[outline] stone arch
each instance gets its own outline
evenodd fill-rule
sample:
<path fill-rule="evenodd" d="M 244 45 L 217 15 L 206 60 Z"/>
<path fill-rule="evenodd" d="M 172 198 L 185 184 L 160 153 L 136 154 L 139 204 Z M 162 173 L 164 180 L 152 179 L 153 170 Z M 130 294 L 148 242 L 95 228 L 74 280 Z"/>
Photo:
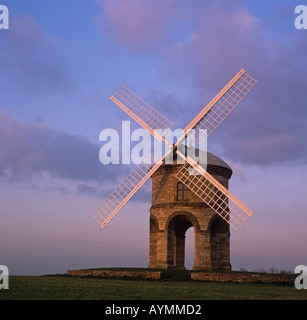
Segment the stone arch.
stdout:
<path fill-rule="evenodd" d="M 150 232 L 158 232 L 159 229 L 159 225 L 158 220 L 155 215 L 151 214 L 150 217 Z"/>
<path fill-rule="evenodd" d="M 213 214 L 212 215 L 208 222 L 208 228 L 209 232 L 212 228 L 212 227 L 215 228 L 219 225 L 220 225 L 219 229 L 222 230 L 223 228 L 224 232 L 228 231 L 229 233 L 229 226 L 228 222 L 217 214 L 212 211 Z"/>
<path fill-rule="evenodd" d="M 165 230 L 167 231 L 167 263 L 170 268 L 182 270 L 185 269 L 185 236 L 186 232 L 190 227 L 194 227 L 195 234 L 199 229 L 199 224 L 197 218 L 192 214 L 188 212 L 174 212 L 169 218 L 166 224 Z M 194 237 L 194 242 L 196 241 L 196 237 Z"/>
<path fill-rule="evenodd" d="M 198 220 L 195 216 L 195 215 L 187 211 L 177 211 L 175 212 L 169 216 L 165 224 L 165 230 L 169 229 L 170 222 L 177 216 L 181 216 L 184 217 L 191 223 L 195 230 L 200 230 L 200 226 Z"/>

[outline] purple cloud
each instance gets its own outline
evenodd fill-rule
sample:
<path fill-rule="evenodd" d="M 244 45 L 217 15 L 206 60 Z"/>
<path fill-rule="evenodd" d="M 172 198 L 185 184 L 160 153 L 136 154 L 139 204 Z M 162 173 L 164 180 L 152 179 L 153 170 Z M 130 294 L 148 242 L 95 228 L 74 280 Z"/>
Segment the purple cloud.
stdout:
<path fill-rule="evenodd" d="M 99 161 L 99 146 L 94 144 L 84 137 L 79 135 L 72 135 L 66 132 L 56 130 L 43 123 L 27 123 L 17 119 L 11 115 L 0 110 L 0 174 L 7 177 L 12 180 L 27 179 L 38 176 L 44 172 L 48 172 L 53 177 L 75 180 L 86 181 L 92 181 L 102 183 L 106 181 L 114 181 L 118 175 L 122 175 L 123 167 L 113 166 L 103 166 Z M 81 186 L 80 191 L 84 191 Z"/>
<path fill-rule="evenodd" d="M 241 1 L 220 1 L 204 2 L 200 4 L 179 2 L 175 10 L 173 1 L 146 3 L 139 0 L 125 1 L 95 0 L 102 6 L 105 25 L 111 35 L 117 42 L 138 50 L 150 49 L 150 45 L 164 42 L 162 46 L 155 46 L 163 60 L 162 67 L 159 71 L 161 80 L 185 87 L 186 93 L 189 89 L 192 97 L 190 101 L 174 91 L 160 95 L 155 92 L 148 95 L 149 101 L 179 126 L 184 127 L 191 118 L 198 113 L 233 76 L 242 68 L 259 81 L 257 85 L 225 122 L 217 129 L 208 142 L 209 152 L 211 146 L 232 162 L 240 162 L 259 165 L 305 161 L 307 152 L 304 142 L 306 135 L 304 128 L 307 115 L 305 92 L 307 80 L 307 62 L 306 58 L 307 40 L 303 33 L 298 33 L 291 23 L 285 35 L 272 32 L 268 33 L 266 22 L 259 19 L 243 6 Z M 180 21 L 190 30 L 190 37 L 170 36 L 169 24 L 165 22 L 166 17 L 173 27 Z M 274 10 L 274 24 L 282 25 L 281 21 L 289 21 L 289 14 L 285 15 L 291 8 L 283 5 L 283 10 Z"/>
<path fill-rule="evenodd" d="M 307 62 L 306 58 L 307 40 L 304 34 L 296 32 L 292 25 L 288 27 L 293 31 L 288 33 L 286 39 L 279 35 L 268 35 L 263 24 L 237 1 L 233 2 L 220 1 L 197 12 L 196 8 L 192 5 L 194 21 L 193 33 L 187 42 L 182 41 L 171 45 L 165 53 L 165 60 L 163 74 L 170 81 L 185 84 L 189 83 L 186 78 L 189 77 L 191 84 L 190 89 L 193 96 L 193 105 L 188 104 L 180 110 L 182 119 L 186 119 L 188 115 L 198 113 L 201 107 L 205 106 L 226 83 L 242 68 L 259 81 L 257 85 L 225 122 L 214 133 L 208 142 L 208 148 L 217 146 L 221 153 L 232 161 L 241 161 L 247 164 L 256 164 L 261 165 L 273 163 L 283 163 L 299 161 L 306 161 L 307 151 L 304 141 L 306 139 L 305 120 L 307 116 L 305 87 L 307 82 Z M 284 14 L 280 14 L 280 19 L 284 19 Z M 278 11 L 274 19 L 278 19 Z M 183 105 L 178 101 L 178 106 Z"/>
<path fill-rule="evenodd" d="M 71 75 L 69 67 L 67 62 L 64 58 L 60 51 L 59 41 L 53 36 L 43 31 L 36 21 L 31 17 L 26 15 L 11 18 L 9 33 L 4 34 L 1 45 L 2 47 L 0 54 L 0 69 L 2 68 L 5 76 L 12 79 L 21 86 L 28 89 L 47 88 L 66 90 L 71 88 L 76 85 Z"/>

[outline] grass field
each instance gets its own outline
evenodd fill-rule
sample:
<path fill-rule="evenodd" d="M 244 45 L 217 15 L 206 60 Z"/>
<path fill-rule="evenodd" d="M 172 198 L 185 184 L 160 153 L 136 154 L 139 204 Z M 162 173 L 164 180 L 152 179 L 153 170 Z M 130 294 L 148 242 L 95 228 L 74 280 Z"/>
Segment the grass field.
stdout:
<path fill-rule="evenodd" d="M 196 282 L 186 279 L 184 274 L 180 278 L 172 277 L 156 280 L 116 279 L 107 279 L 92 277 L 80 277 L 61 275 L 31 276 L 9 276 L 9 290 L 0 290 L 0 300 L 230 300 L 240 300 L 244 299 L 263 300 L 307 300 L 307 290 L 297 290 L 293 284 L 272 284 L 250 283 L 230 283 L 208 282 Z"/>

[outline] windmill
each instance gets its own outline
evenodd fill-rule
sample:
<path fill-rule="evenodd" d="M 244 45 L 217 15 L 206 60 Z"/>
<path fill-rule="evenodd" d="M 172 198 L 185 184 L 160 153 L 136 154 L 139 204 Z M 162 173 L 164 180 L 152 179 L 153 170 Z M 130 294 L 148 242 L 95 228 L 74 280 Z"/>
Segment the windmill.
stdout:
<path fill-rule="evenodd" d="M 182 136 L 175 144 L 171 145 L 163 136 L 157 135 L 157 128 L 164 131 L 171 130 L 174 126 L 174 124 L 124 86 L 115 94 L 109 98 L 140 125 L 156 138 L 163 141 L 170 146 L 170 150 L 164 154 L 159 161 L 154 161 L 152 155 L 146 154 L 143 159 L 129 174 L 92 214 L 103 229 L 119 211 L 156 171 L 161 165 L 166 157 L 175 152 L 180 157 L 185 160 L 183 165 L 181 165 L 175 174 L 176 178 L 180 181 L 203 201 L 217 214 L 237 231 L 247 219 L 254 213 L 241 202 L 199 164 L 193 158 L 183 154 L 178 146 L 188 135 L 190 130 L 195 129 L 195 142 L 200 143 L 203 138 L 198 132 L 205 129 L 207 130 L 207 138 L 222 122 L 234 109 L 255 85 L 258 82 L 245 72 L 242 68 L 227 84 L 199 113 L 185 128 Z"/>

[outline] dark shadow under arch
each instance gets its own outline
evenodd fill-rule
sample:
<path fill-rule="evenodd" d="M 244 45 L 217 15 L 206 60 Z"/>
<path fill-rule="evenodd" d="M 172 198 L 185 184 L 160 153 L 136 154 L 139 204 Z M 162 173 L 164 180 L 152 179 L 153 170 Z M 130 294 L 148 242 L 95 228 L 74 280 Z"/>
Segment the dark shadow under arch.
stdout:
<path fill-rule="evenodd" d="M 176 269 L 181 270 L 185 269 L 185 235 L 187 230 L 192 227 L 196 230 L 199 230 L 199 224 L 197 220 L 194 215 L 188 212 L 175 212 L 169 219 L 166 224 L 168 234 L 167 257 L 167 262 L 170 267 Z"/>
<path fill-rule="evenodd" d="M 198 221 L 196 217 L 191 213 L 187 211 L 179 211 L 174 213 L 168 218 L 168 219 L 165 225 L 165 230 L 168 230 L 170 226 L 170 224 L 175 218 L 178 219 L 186 220 L 187 224 L 189 222 L 191 227 L 192 225 L 196 231 L 200 230 L 199 222 Z"/>

